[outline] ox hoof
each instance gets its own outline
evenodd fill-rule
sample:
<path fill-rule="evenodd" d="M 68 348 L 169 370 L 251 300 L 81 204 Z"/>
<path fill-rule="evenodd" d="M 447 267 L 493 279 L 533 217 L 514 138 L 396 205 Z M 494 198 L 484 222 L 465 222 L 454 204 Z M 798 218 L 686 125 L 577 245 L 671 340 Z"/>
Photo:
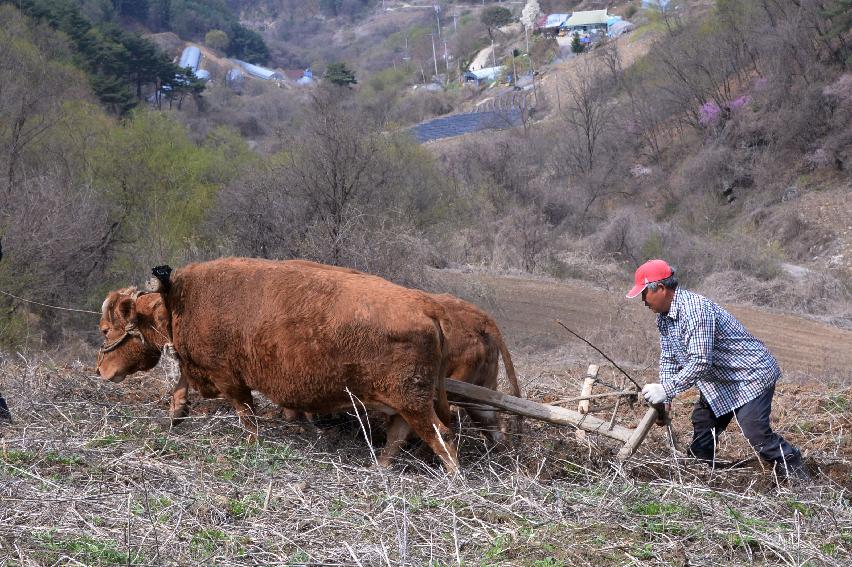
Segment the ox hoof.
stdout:
<path fill-rule="evenodd" d="M 169 417 L 173 425 L 175 425 L 181 421 L 189 415 L 190 407 L 189 409 L 190 404 L 185 393 L 181 395 L 179 394 L 173 393 L 170 401 L 169 410 Z"/>
<path fill-rule="evenodd" d="M 178 425 L 182 422 L 187 418 L 189 414 L 189 410 L 187 406 L 185 406 L 178 410 L 174 410 L 170 411 L 169 416 L 169 426 L 174 427 Z"/>
<path fill-rule="evenodd" d="M 301 412 L 292 409 L 286 408 L 282 408 L 281 412 L 283 420 L 287 422 L 291 423 L 299 420 L 301 416 Z"/>
<path fill-rule="evenodd" d="M 168 421 L 168 423 L 167 421 L 169 427 L 175 427 L 182 423 L 186 418 L 185 414 L 184 416 L 169 416 Z"/>

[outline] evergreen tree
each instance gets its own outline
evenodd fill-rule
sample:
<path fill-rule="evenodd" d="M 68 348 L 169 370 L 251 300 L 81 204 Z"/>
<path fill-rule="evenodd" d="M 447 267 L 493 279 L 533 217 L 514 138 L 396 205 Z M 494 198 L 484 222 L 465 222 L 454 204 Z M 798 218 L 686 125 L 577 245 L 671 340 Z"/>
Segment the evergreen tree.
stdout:
<path fill-rule="evenodd" d="M 324 76 L 325 79 L 334 84 L 340 86 L 347 86 L 358 83 L 355 78 L 354 72 L 349 69 L 345 63 L 340 62 L 338 63 L 330 63 L 327 67 Z"/>
<path fill-rule="evenodd" d="M 112 3 L 115 10 L 119 15 L 135 19 L 144 22 L 148 16 L 149 7 L 148 0 L 112 0 Z"/>
<path fill-rule="evenodd" d="M 578 54 L 584 51 L 585 47 L 581 41 L 578 33 L 574 33 L 571 44 L 571 49 L 573 53 Z"/>
<path fill-rule="evenodd" d="M 146 84 L 169 83 L 179 71 L 154 44 L 135 33 L 125 31 L 114 23 L 91 24 L 81 13 L 74 0 L 16 0 L 22 11 L 32 17 L 43 21 L 67 34 L 76 50 L 75 59 L 78 66 L 89 72 L 92 89 L 102 103 L 115 113 L 124 114 L 136 104 L 135 99 L 142 97 L 143 88 Z M 137 13 L 128 2 L 112 2 L 117 11 L 124 10 L 126 14 Z"/>
<path fill-rule="evenodd" d="M 122 115 L 131 110 L 135 106 L 136 101 L 128 83 L 121 78 L 114 75 L 104 75 L 96 74 L 91 76 L 90 83 L 94 92 L 102 104 L 115 114 Z"/>
<path fill-rule="evenodd" d="M 832 55 L 839 63 L 844 64 L 848 67 L 852 67 L 852 48 L 849 44 L 850 37 L 850 30 L 852 30 L 852 0 L 834 0 L 827 3 L 823 11 L 823 15 L 828 19 L 829 24 L 827 32 L 824 35 L 830 39 L 834 44 L 831 49 Z"/>
<path fill-rule="evenodd" d="M 512 18 L 511 11 L 501 6 L 491 6 L 482 11 L 481 17 L 481 21 L 487 28 L 490 39 L 493 39 L 492 32 L 494 28 L 504 26 L 511 22 Z"/>
<path fill-rule="evenodd" d="M 149 0 L 148 23 L 154 31 L 162 31 L 171 29 L 171 17 L 172 11 L 171 0 Z"/>
<path fill-rule="evenodd" d="M 269 57 L 269 50 L 262 38 L 258 33 L 248 29 L 238 23 L 234 23 L 231 27 L 230 32 L 230 43 L 227 51 L 228 55 L 254 63 L 265 64 Z"/>

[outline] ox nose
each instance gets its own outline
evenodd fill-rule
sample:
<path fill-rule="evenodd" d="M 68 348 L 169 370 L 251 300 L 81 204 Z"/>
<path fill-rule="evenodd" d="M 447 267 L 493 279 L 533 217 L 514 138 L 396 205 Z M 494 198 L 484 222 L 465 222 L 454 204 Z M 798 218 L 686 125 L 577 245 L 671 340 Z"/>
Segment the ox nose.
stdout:
<path fill-rule="evenodd" d="M 105 381 L 109 381 L 115 383 L 120 383 L 126 378 L 126 374 L 120 373 L 109 372 L 105 372 L 99 369 L 98 372 L 101 378 Z"/>
<path fill-rule="evenodd" d="M 101 364 L 102 360 L 100 360 L 95 368 L 95 372 L 97 376 L 106 381 L 113 381 L 116 377 L 115 372 L 111 372 L 103 368 Z"/>

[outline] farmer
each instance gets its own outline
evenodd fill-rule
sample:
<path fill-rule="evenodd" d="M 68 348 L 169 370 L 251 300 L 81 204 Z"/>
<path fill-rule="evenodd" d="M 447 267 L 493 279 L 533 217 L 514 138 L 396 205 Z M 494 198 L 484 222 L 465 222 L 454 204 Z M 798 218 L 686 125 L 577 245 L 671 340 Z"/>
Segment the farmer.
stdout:
<path fill-rule="evenodd" d="M 635 284 L 626 297 L 633 298 L 641 294 L 644 304 L 658 315 L 656 321 L 660 334 L 660 383 L 649 383 L 642 388 L 642 395 L 651 404 L 670 403 L 675 396 L 696 385 L 700 395 L 692 411 L 693 437 L 689 450 L 694 457 L 709 462 L 714 460 L 716 440 L 735 416 L 742 432 L 756 452 L 764 459 L 774 464 L 776 472 L 781 476 L 800 479 L 809 478 L 799 450 L 770 429 L 769 419 L 776 381 L 780 378 L 781 372 L 776 360 L 764 344 L 753 336 L 727 311 L 707 298 L 679 287 L 675 272 L 664 260 L 654 259 L 643 264 L 635 271 Z"/>

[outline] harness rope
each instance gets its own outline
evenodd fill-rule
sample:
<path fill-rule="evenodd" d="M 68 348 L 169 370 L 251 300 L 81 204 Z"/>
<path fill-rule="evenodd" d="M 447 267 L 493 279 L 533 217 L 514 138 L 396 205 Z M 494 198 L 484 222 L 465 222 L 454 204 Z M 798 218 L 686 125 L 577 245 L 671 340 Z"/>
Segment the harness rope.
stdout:
<path fill-rule="evenodd" d="M 105 354 L 114 350 L 119 346 L 130 336 L 138 336 L 144 345 L 146 342 L 144 336 L 138 328 L 135 323 L 130 322 L 125 325 L 124 334 L 111 342 L 105 340 L 98 353 L 98 366 L 100 366 Z M 132 298 L 134 302 L 133 306 L 140 296 L 149 293 L 137 290 L 125 295 Z M 122 297 L 126 294 L 121 294 L 120 297 Z"/>
<path fill-rule="evenodd" d="M 166 340 L 161 350 L 161 361 L 165 359 L 164 369 L 168 378 L 174 380 L 178 379 L 180 375 L 179 360 L 171 338 L 152 325 L 150 328 Z M 104 342 L 98 353 L 98 365 L 99 367 L 106 353 L 113 351 L 125 341 L 129 336 L 138 336 L 144 345 L 146 342 L 144 336 L 134 323 L 128 323 L 125 327 L 124 334 L 111 342 Z M 139 296 L 149 294 L 147 291 L 136 290 L 127 296 L 134 298 L 134 302 L 138 300 Z"/>
<path fill-rule="evenodd" d="M 24 302 L 41 306 L 57 310 L 69 311 L 74 312 L 84 313 L 88 313 L 100 315 L 102 313 L 98 312 L 89 310 L 61 307 L 47 304 L 31 300 L 26 299 L 4 291 L 0 290 L 0 294 L 2 294 Z"/>

